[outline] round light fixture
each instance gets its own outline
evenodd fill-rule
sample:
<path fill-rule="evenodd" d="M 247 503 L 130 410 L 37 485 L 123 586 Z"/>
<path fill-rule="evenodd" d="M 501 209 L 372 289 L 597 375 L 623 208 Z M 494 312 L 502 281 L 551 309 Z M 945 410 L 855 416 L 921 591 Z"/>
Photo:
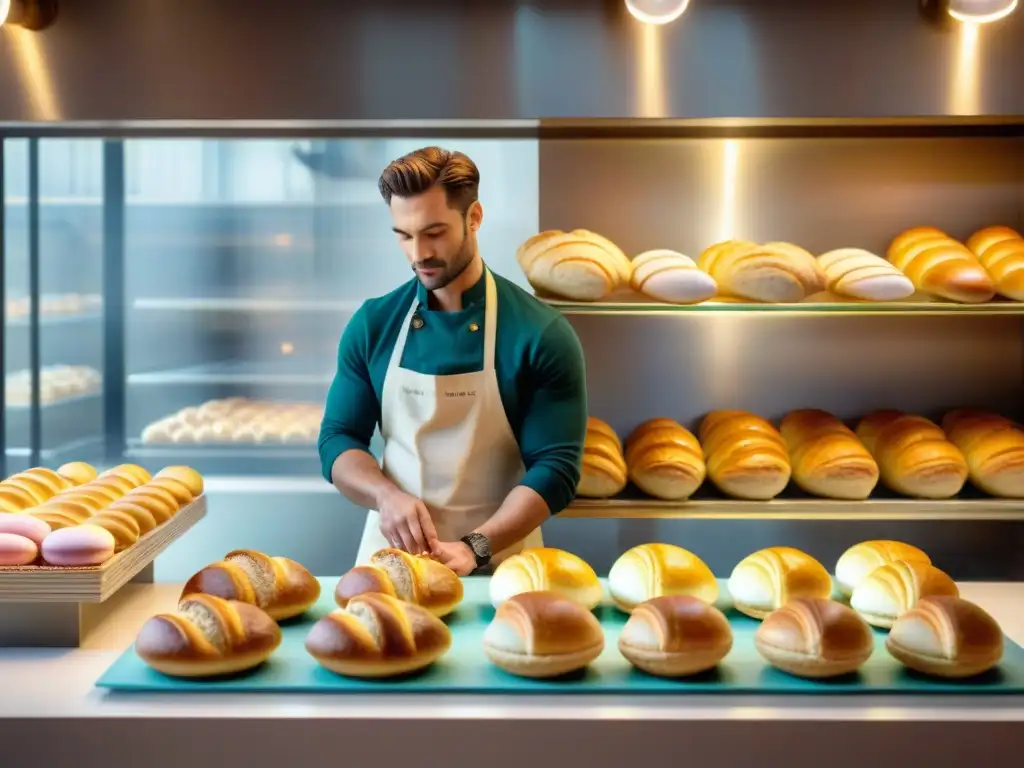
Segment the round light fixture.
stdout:
<path fill-rule="evenodd" d="M 58 14 L 58 0 L 0 0 L 0 26 L 8 25 L 21 27 L 35 31 L 44 29 L 54 22 Z"/>
<path fill-rule="evenodd" d="M 0 0 L 0 27 L 7 21 L 11 8 L 11 0 Z"/>
<path fill-rule="evenodd" d="M 955 20 L 966 23 L 988 23 L 997 21 L 1008 16 L 1016 10 L 1019 0 L 948 0 L 947 12 Z"/>
<path fill-rule="evenodd" d="M 664 25 L 676 20 L 687 10 L 691 0 L 625 0 L 626 7 L 630 14 L 640 22 L 656 25 Z"/>

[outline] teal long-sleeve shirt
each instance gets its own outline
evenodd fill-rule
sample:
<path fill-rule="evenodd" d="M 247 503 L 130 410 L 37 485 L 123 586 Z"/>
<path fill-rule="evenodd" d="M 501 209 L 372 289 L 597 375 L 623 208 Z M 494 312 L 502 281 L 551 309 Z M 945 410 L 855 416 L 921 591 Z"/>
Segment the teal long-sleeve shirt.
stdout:
<path fill-rule="evenodd" d="M 559 513 L 572 501 L 580 475 L 587 416 L 585 364 L 582 348 L 574 330 L 563 316 L 506 279 L 494 274 L 498 304 L 495 365 L 501 399 L 510 425 L 519 446 L 526 471 L 520 483 L 536 491 L 546 502 L 552 515 Z M 452 313 L 429 309 L 426 289 L 414 278 L 385 296 L 366 301 L 349 320 L 339 344 L 337 370 L 327 398 L 318 444 L 323 475 L 330 483 L 333 464 L 339 455 L 352 448 L 369 452 L 370 441 L 380 422 L 384 378 L 401 325 L 413 300 L 418 301 L 423 328 L 410 329 L 401 362 L 403 368 L 430 375 L 452 375 L 482 370 L 484 333 L 485 281 L 483 277 L 463 295 L 463 309 Z"/>

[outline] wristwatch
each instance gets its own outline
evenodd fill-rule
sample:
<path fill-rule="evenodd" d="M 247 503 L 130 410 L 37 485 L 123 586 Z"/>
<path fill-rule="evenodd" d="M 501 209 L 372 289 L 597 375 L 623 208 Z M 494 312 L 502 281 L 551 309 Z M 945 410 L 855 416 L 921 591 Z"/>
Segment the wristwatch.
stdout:
<path fill-rule="evenodd" d="M 490 563 L 492 555 L 490 541 L 485 535 L 475 532 L 471 532 L 459 540 L 468 546 L 475 556 L 476 564 L 477 569 L 485 567 Z"/>

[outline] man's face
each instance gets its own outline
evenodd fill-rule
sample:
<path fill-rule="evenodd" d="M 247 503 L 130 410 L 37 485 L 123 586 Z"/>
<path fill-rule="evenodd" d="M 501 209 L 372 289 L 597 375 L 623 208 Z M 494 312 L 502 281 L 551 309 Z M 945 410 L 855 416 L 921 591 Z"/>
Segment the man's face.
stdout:
<path fill-rule="evenodd" d="M 479 203 L 475 203 L 464 218 L 461 212 L 448 206 L 444 188 L 434 187 L 422 194 L 409 198 L 392 197 L 390 208 L 394 230 L 414 272 L 426 289 L 431 291 L 443 288 L 459 276 L 472 260 L 476 252 L 475 231 L 482 214 Z"/>

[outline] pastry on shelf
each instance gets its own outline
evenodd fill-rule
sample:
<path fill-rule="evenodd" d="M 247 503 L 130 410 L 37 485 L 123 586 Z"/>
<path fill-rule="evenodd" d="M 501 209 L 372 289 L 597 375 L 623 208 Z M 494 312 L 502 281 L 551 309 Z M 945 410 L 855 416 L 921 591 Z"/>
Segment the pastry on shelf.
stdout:
<path fill-rule="evenodd" d="M 448 651 L 452 642 L 451 632 L 445 623 L 424 608 L 382 593 L 365 593 L 352 598 L 346 608 L 334 611 L 317 621 L 305 639 L 305 649 L 323 667 L 339 675 L 358 678 L 384 678 L 416 672 L 434 663 Z"/>
<path fill-rule="evenodd" d="M 996 286 L 991 276 L 974 253 L 961 243 L 935 227 L 925 226 L 906 230 L 895 238 L 887 248 L 886 258 L 912 281 L 917 290 L 934 297 L 962 303 L 982 303 L 991 300 L 995 296 Z"/>
<path fill-rule="evenodd" d="M 37 560 L 39 553 L 39 546 L 32 538 L 15 533 L 0 531 L 0 567 L 7 566 L 22 566 L 31 564 Z M 24 517 L 20 515 L 16 517 Z"/>
<path fill-rule="evenodd" d="M 661 302 L 684 305 L 698 303 L 714 297 L 719 289 L 713 278 L 698 268 L 696 262 L 690 257 L 671 250 L 660 249 L 643 252 L 633 258 L 630 285 L 633 290 Z"/>
<path fill-rule="evenodd" d="M 886 641 L 886 648 L 891 655 L 905 666 L 919 673 L 942 678 L 964 678 L 981 674 L 993 668 L 1001 661 L 1004 650 L 1004 633 L 995 619 L 980 607 L 962 598 L 950 596 L 923 597 L 912 609 L 902 615 L 893 623 Z"/>
<path fill-rule="evenodd" d="M 494 617 L 484 632 L 483 645 L 486 655 L 492 663 L 510 674 L 531 678 L 550 678 L 578 671 L 592 663 L 603 651 L 605 640 L 602 628 L 595 616 L 583 606 L 562 594 L 548 591 L 533 591 L 512 596 L 497 607 Z"/>
<path fill-rule="evenodd" d="M 790 460 L 782 436 L 767 420 L 749 412 L 737 410 L 712 411 L 702 419 L 698 435 L 705 455 L 708 476 L 719 490 L 731 497 L 750 500 L 769 500 L 781 493 L 789 482 L 791 474 Z"/>
<path fill-rule="evenodd" d="M 828 290 L 835 295 L 863 301 L 880 302 L 897 301 L 911 297 L 915 291 L 913 282 L 890 262 L 877 255 L 859 248 L 839 248 L 823 254 L 817 259 L 826 274 Z"/>
<path fill-rule="evenodd" d="M 515 595 L 526 592 L 541 591 L 557 592 L 579 603 L 590 611 L 600 603 L 603 596 L 603 588 L 593 568 L 581 558 L 564 550 L 546 547 L 526 550 L 509 557 L 496 567 L 489 583 L 490 598 L 493 606 L 498 606 Z"/>
<path fill-rule="evenodd" d="M 656 418 L 644 422 L 634 429 L 626 441 L 624 457 L 629 479 L 639 488 L 650 496 L 665 500 L 680 500 L 688 498 L 698 489 L 705 479 L 706 468 L 702 449 L 696 437 L 679 423 L 667 418 Z"/>
<path fill-rule="evenodd" d="M 609 571 L 608 584 L 610 594 L 617 607 L 626 612 L 631 612 L 640 604 L 656 597 L 678 595 L 692 596 L 712 605 L 719 597 L 718 582 L 709 568 L 700 558 L 684 548 L 668 544 L 650 543 L 630 548 L 616 560 Z"/>
<path fill-rule="evenodd" d="M 457 574 L 445 565 L 427 557 L 412 555 L 401 550 L 386 548 L 376 552 L 371 556 L 369 565 L 356 566 L 343 575 L 335 588 L 335 602 L 344 609 L 352 599 L 358 595 L 372 592 L 385 594 L 421 606 L 440 618 L 448 615 L 461 603 L 464 594 L 463 583 Z"/>
<path fill-rule="evenodd" d="M 1024 498 L 1024 428 L 1008 419 L 997 414 L 976 409 L 959 409 L 947 413 L 942 420 L 942 428 L 951 442 L 958 448 L 966 460 L 971 482 L 980 489 L 993 496 L 1005 498 Z"/>
<path fill-rule="evenodd" d="M 626 463 L 622 451 L 622 444 L 616 433 L 606 422 L 594 417 L 588 417 L 581 474 L 577 489 L 577 496 L 593 498 L 607 498 L 617 495 L 626 487 L 628 475 Z"/>
<path fill-rule="evenodd" d="M 854 433 L 834 415 L 818 409 L 801 409 L 788 412 L 781 421 L 779 430 L 790 456 L 793 481 L 806 492 L 819 497 L 846 500 L 863 500 L 868 498 L 879 480 L 879 469 L 876 461 Z"/>
<path fill-rule="evenodd" d="M 215 444 L 219 445 L 278 444 L 314 445 L 318 437 L 323 408 L 321 403 L 254 400 L 241 397 L 232 397 L 213 400 L 184 408 L 147 426 L 141 434 L 142 442 L 148 444 Z"/>
<path fill-rule="evenodd" d="M 855 672 L 869 659 L 874 649 L 874 636 L 868 624 L 850 607 L 821 597 L 811 598 L 802 597 L 793 599 L 768 615 L 756 630 L 754 643 L 757 651 L 770 665 L 795 676 L 813 678 L 830 678 Z"/>
<path fill-rule="evenodd" d="M 79 524 L 54 531 L 45 538 L 40 549 L 43 561 L 48 565 L 70 567 L 95 566 L 104 563 L 114 555 L 116 548 L 116 540 L 109 531 L 101 527 L 88 524 Z"/>
<path fill-rule="evenodd" d="M 96 369 L 86 366 L 54 365 L 41 368 L 39 372 L 39 396 L 41 405 L 51 405 L 60 401 L 92 394 L 99 392 L 102 386 L 102 376 Z M 31 403 L 32 381 L 32 373 L 28 368 L 7 374 L 6 381 L 6 405 L 16 407 L 29 407 Z"/>
<path fill-rule="evenodd" d="M 927 499 L 946 499 L 954 497 L 961 491 L 968 477 L 968 465 L 962 453 L 948 438 L 939 426 L 925 417 L 907 414 L 893 410 L 878 410 L 862 418 L 856 427 L 856 434 L 878 463 L 882 483 L 892 491 L 909 497 Z"/>
<path fill-rule="evenodd" d="M 98 474 L 97 470 L 91 465 L 85 462 L 76 461 L 63 464 L 55 472 L 68 480 L 71 484 L 76 486 L 81 485 L 97 478 Z"/>
<path fill-rule="evenodd" d="M 552 230 L 542 232 L 528 239 L 517 249 L 516 258 L 531 286 L 541 293 L 577 301 L 598 301 L 623 285 L 628 285 L 632 271 L 631 263 L 622 251 L 607 238 L 587 230 L 578 229 L 571 232 Z"/>
<path fill-rule="evenodd" d="M 46 537 L 52 530 L 48 524 L 32 516 L 21 514 L 0 514 L 0 533 L 11 534 L 26 538 L 35 543 L 38 548 Z"/>
<path fill-rule="evenodd" d="M 873 626 L 887 629 L 903 614 L 915 606 L 921 598 L 933 596 L 944 596 L 959 597 L 959 591 L 954 581 L 945 573 L 931 564 L 915 560 L 900 560 L 876 568 L 854 589 L 850 598 L 850 605 Z"/>
<path fill-rule="evenodd" d="M 618 648 L 625 659 L 640 670 L 661 677 L 683 677 L 702 673 L 714 668 L 731 651 L 733 644 L 732 630 L 728 620 L 720 610 L 701 599 L 688 595 L 676 594 L 655 597 L 637 606 L 624 626 L 619 637 Z"/>
<path fill-rule="evenodd" d="M 46 318 L 58 316 L 72 316 L 97 311 L 102 305 L 102 298 L 96 294 L 62 293 L 64 294 L 41 294 L 39 302 L 39 313 L 41 318 Z M 30 316 L 32 303 L 30 296 L 8 299 L 6 305 L 6 316 L 10 319 L 21 319 Z"/>
<path fill-rule="evenodd" d="M 824 271 L 812 254 L 793 244 L 781 242 L 775 242 L 762 245 L 742 240 L 728 240 L 711 246 L 702 253 L 697 261 L 698 267 L 714 279 L 721 295 L 765 303 L 788 303 L 797 302 L 824 289 L 827 283 Z"/>
<path fill-rule="evenodd" d="M 175 613 L 155 615 L 144 624 L 135 641 L 135 653 L 152 669 L 169 676 L 195 678 L 220 676 L 248 671 L 264 663 L 281 644 L 282 636 L 277 623 L 258 607 L 246 603 L 225 600 L 211 595 L 194 595 L 181 601 Z"/>
<path fill-rule="evenodd" d="M 826 569 L 814 558 L 806 553 L 792 547 L 769 547 L 747 556 L 736 565 L 728 581 L 728 587 L 735 609 L 755 619 L 761 619 L 796 598 L 814 598 L 829 599 L 832 593 L 832 580 Z"/>
<path fill-rule="evenodd" d="M 990 226 L 975 232 L 966 242 L 967 248 L 976 255 L 994 281 L 997 293 L 1007 298 L 1018 301 L 1024 301 L 1024 240 L 1018 232 L 1006 226 Z"/>
<path fill-rule="evenodd" d="M 899 560 L 920 562 L 926 564 L 931 564 L 931 560 L 927 554 L 915 546 L 898 541 L 886 540 L 871 540 L 858 543 L 847 549 L 839 558 L 835 567 L 835 579 L 840 592 L 847 597 L 877 568 Z"/>

